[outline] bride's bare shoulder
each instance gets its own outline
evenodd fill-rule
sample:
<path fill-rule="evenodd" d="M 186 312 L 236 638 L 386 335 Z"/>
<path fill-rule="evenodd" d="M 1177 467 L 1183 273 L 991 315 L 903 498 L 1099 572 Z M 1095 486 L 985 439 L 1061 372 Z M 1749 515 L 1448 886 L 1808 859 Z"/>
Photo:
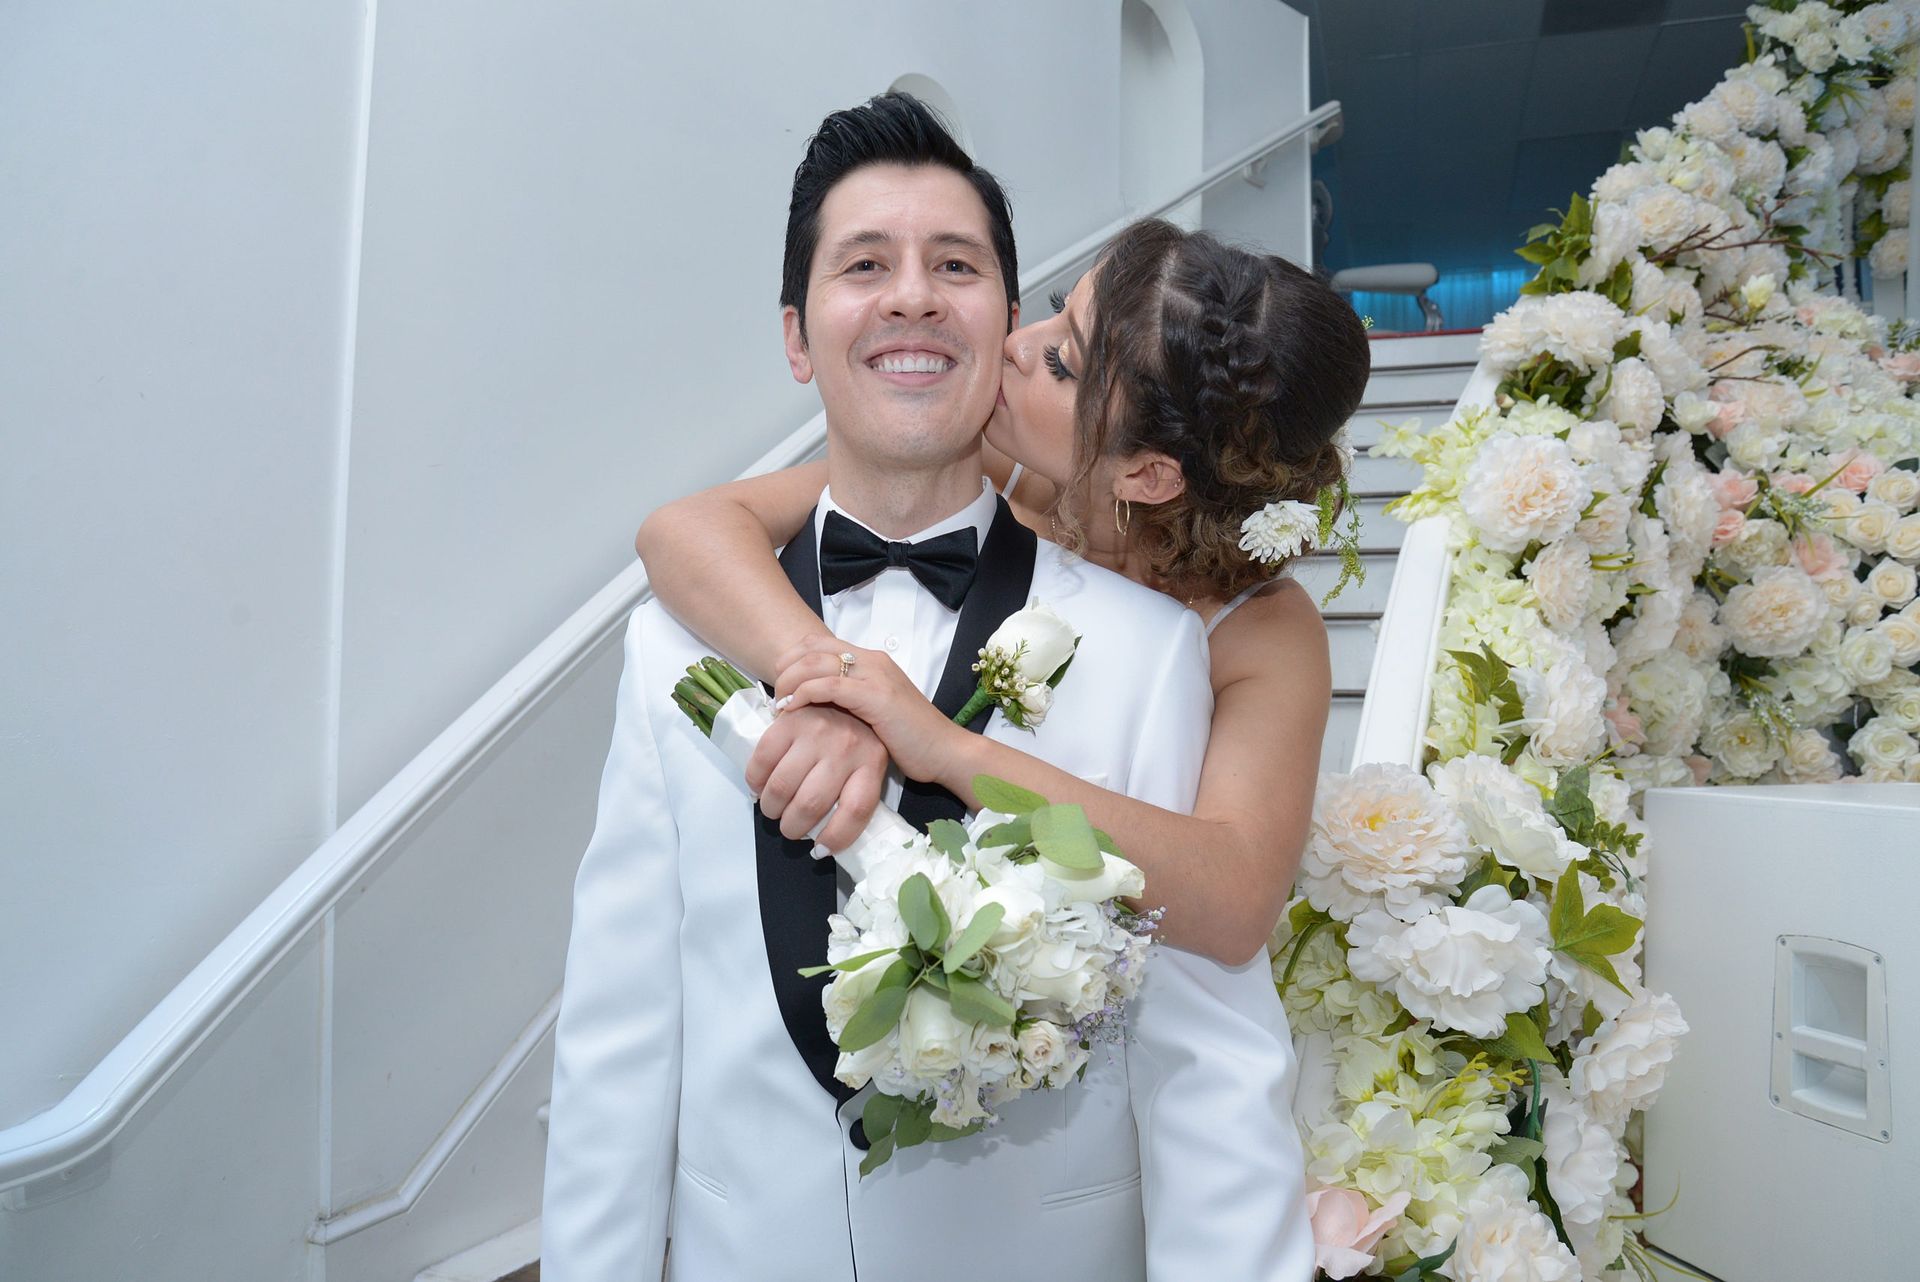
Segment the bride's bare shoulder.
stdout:
<path fill-rule="evenodd" d="M 1293 579 L 1279 579 L 1263 588 L 1233 610 L 1214 630 L 1209 640 L 1216 691 L 1241 680 L 1283 677 L 1291 686 L 1316 679 L 1330 685 L 1326 628 L 1312 595 Z"/>

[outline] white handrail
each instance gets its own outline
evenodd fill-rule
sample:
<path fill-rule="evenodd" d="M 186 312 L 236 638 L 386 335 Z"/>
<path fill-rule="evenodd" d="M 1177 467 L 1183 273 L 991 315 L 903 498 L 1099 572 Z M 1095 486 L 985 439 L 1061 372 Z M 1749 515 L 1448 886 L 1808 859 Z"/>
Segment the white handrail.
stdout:
<path fill-rule="evenodd" d="M 100 1151 L 223 1021 L 370 868 L 558 684 L 596 656 L 650 592 L 644 567 L 635 562 L 599 591 L 413 758 L 272 892 L 54 1106 L 0 1132 L 0 1192 L 52 1175 Z M 1021 275 L 1023 294 L 1090 260 L 1111 236 L 1139 217 L 1163 215 L 1277 149 L 1340 116 L 1340 104 L 1334 100 L 1219 163 L 1164 202 L 1114 221 Z M 785 437 L 741 475 L 757 475 L 805 461 L 820 450 L 825 436 L 824 410 Z"/>
<path fill-rule="evenodd" d="M 1414 522 L 1407 531 L 1384 609 L 1350 765 L 1378 762 L 1419 768 L 1425 747 L 1424 737 L 1431 706 L 1432 678 L 1438 656 L 1440 631 L 1450 586 L 1452 561 L 1448 517 L 1434 516 Z M 1453 412 L 1492 405 L 1497 380 L 1483 362 L 1476 366 Z"/>

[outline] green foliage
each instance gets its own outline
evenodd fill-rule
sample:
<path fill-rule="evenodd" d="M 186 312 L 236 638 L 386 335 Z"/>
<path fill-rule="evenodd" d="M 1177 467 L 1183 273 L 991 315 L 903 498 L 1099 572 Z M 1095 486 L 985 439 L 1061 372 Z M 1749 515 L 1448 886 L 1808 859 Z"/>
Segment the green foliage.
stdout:
<path fill-rule="evenodd" d="M 841 1050 L 850 1052 L 864 1049 L 884 1039 L 896 1026 L 904 1010 L 913 977 L 913 970 L 903 958 L 890 967 L 880 984 L 847 1022 L 838 1043 Z"/>
<path fill-rule="evenodd" d="M 1450 650 L 1446 652 L 1458 668 L 1472 703 L 1491 705 L 1503 724 L 1516 722 L 1524 716 L 1523 702 L 1511 674 L 1511 666 L 1484 643 L 1478 653 L 1461 650 Z"/>
<path fill-rule="evenodd" d="M 1015 1007 L 980 980 L 962 973 L 948 975 L 949 993 L 953 1014 L 957 1019 L 1003 1027 L 1011 1026 L 1017 1013 Z"/>
<path fill-rule="evenodd" d="M 965 928 L 946 951 L 943 961 L 943 971 L 950 976 L 973 958 L 998 929 L 1004 919 L 1005 907 L 998 903 L 988 903 L 976 911 Z"/>
<path fill-rule="evenodd" d="M 1549 1060 L 1553 1058 L 1540 1027 L 1528 1013 L 1517 1012 L 1506 1015 L 1506 1032 L 1482 1043 L 1491 1056 L 1511 1061 L 1532 1060 Z"/>
<path fill-rule="evenodd" d="M 1359 505 L 1354 501 L 1346 476 L 1342 475 L 1336 484 L 1322 487 L 1316 497 L 1318 512 L 1316 547 L 1337 549 L 1341 566 L 1339 579 L 1322 597 L 1319 604 L 1324 609 L 1351 582 L 1364 585 L 1366 573 L 1360 554 L 1361 523 Z M 1338 520 L 1344 514 L 1347 518 L 1347 529 L 1336 537 L 1335 531 Z"/>
<path fill-rule="evenodd" d="M 1579 265 L 1590 253 L 1593 225 L 1591 204 L 1578 193 L 1571 195 L 1568 209 L 1556 222 L 1542 223 L 1530 229 L 1525 243 L 1515 252 L 1525 260 L 1538 266 L 1541 271 L 1520 291 L 1524 295 L 1548 295 L 1578 288 Z"/>
<path fill-rule="evenodd" d="M 936 819 L 928 827 L 928 834 L 934 848 L 945 854 L 956 864 L 962 862 L 968 840 L 968 835 L 963 825 L 951 819 Z"/>
<path fill-rule="evenodd" d="M 1099 871 L 1103 866 L 1103 859 L 1094 832 L 1081 807 L 1073 804 L 1045 805 L 1030 814 L 1033 843 L 1043 857 L 1060 867 L 1080 871 Z"/>
<path fill-rule="evenodd" d="M 1044 797 L 1001 779 L 982 774 L 974 777 L 973 790 L 983 808 L 1017 817 L 1028 814 L 1048 804 Z"/>
<path fill-rule="evenodd" d="M 805 978 L 817 977 L 830 971 L 839 972 L 851 972 L 859 969 L 868 963 L 881 957 L 896 953 L 897 949 L 881 949 L 851 957 L 834 964 L 812 966 L 800 969 L 798 973 Z"/>
<path fill-rule="evenodd" d="M 951 927 L 950 919 L 931 882 L 924 874 L 916 873 L 903 881 L 897 896 L 898 909 L 913 941 L 922 951 L 932 951 L 943 947 Z"/>
<path fill-rule="evenodd" d="M 1630 951 L 1637 939 L 1641 922 L 1610 904 L 1598 904 L 1589 911 L 1585 906 L 1577 868 L 1569 868 L 1561 877 L 1553 893 L 1549 918 L 1553 950 L 1609 981 L 1624 992 L 1628 991 L 1618 976 L 1610 957 Z"/>

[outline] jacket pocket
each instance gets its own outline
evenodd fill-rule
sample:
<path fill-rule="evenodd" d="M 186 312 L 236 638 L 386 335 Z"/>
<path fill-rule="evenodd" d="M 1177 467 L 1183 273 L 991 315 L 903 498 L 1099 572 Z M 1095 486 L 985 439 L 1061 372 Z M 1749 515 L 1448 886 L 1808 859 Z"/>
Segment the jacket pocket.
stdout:
<path fill-rule="evenodd" d="M 1141 1181 L 1140 1173 L 1136 1170 L 1129 1175 L 1095 1184 L 1048 1194 L 1041 1199 L 1042 1206 L 1048 1208 L 1072 1206 L 1137 1189 Z"/>
<path fill-rule="evenodd" d="M 677 1158 L 676 1165 L 679 1172 L 688 1182 L 722 1201 L 727 1201 L 727 1191 L 721 1183 L 690 1165 L 683 1156 Z"/>

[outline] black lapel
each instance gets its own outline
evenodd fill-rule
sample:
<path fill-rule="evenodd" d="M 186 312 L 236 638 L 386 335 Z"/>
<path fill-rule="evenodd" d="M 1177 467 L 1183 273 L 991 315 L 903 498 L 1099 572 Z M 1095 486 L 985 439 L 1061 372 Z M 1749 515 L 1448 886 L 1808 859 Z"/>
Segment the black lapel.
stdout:
<path fill-rule="evenodd" d="M 981 548 L 976 577 L 963 604 L 942 674 L 932 700 L 945 717 L 954 718 L 977 688 L 978 679 L 971 667 L 992 632 L 1010 615 L 1027 605 L 1033 576 L 1038 537 L 1014 517 L 1004 499 L 997 500 L 995 516 Z M 942 786 L 908 780 L 905 784 L 898 812 L 921 831 L 936 818 L 963 819 L 965 804 Z M 976 732 L 983 730 L 993 714 L 991 708 L 980 713 L 967 727 Z"/>
<path fill-rule="evenodd" d="M 821 979 L 803 980 L 797 972 L 824 960 L 826 921 L 837 910 L 835 861 L 812 859 L 810 840 L 788 841 L 755 804 L 756 864 L 761 918 L 773 989 L 787 1033 L 818 1082 L 842 1103 L 855 1093 L 833 1076 L 839 1052 L 827 1031 L 820 1000 Z M 1026 605 L 1033 578 L 1037 539 L 1000 500 L 982 547 L 976 574 L 963 605 L 933 702 L 948 718 L 957 714 L 977 686 L 971 666 L 988 637 L 1009 615 Z M 790 582 L 817 616 L 821 611 L 817 540 L 812 513 L 779 558 Z M 963 818 L 964 804 L 944 787 L 907 781 L 898 810 L 919 830 L 937 818 Z M 991 718 L 991 708 L 967 726 L 980 732 Z"/>
<path fill-rule="evenodd" d="M 756 842 L 756 866 L 762 928 L 776 1001 L 791 1040 L 820 1084 L 842 1103 L 855 1093 L 833 1076 L 839 1052 L 827 1030 L 821 1009 L 821 979 L 803 979 L 797 971 L 825 961 L 826 921 L 836 910 L 836 862 L 811 857 L 811 840 L 789 841 L 780 834 L 778 823 L 762 814 L 756 801 L 752 812 Z M 784 549 L 779 560 L 791 583 L 815 614 L 822 613 L 814 515 L 810 513 L 801 529 Z"/>

